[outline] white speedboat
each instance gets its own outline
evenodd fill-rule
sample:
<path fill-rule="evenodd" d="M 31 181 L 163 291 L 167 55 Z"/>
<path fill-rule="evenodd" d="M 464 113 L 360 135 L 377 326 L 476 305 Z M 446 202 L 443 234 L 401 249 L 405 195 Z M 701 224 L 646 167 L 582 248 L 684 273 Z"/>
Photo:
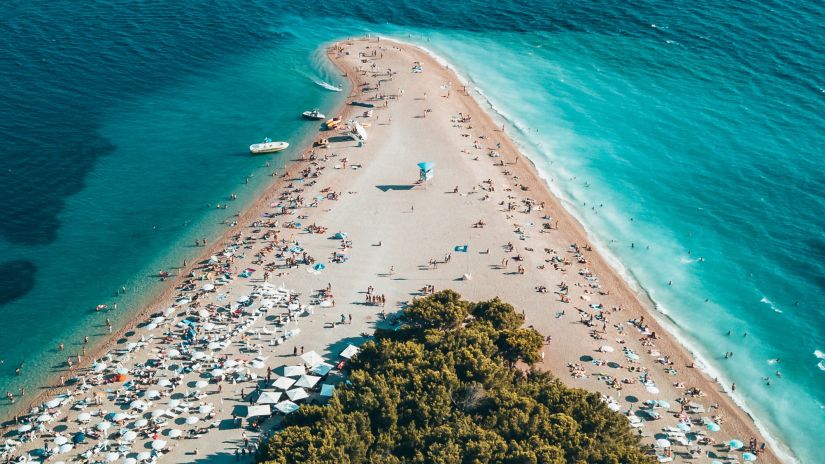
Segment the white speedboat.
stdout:
<path fill-rule="evenodd" d="M 261 143 L 253 144 L 249 146 L 250 153 L 255 154 L 274 153 L 286 149 L 289 145 L 289 143 L 282 141 L 275 141 L 274 143 L 271 139 L 267 138 Z"/>
<path fill-rule="evenodd" d="M 306 111 L 302 113 L 303 118 L 311 120 L 321 120 L 325 119 L 325 115 L 320 112 L 319 109 L 315 109 L 311 111 Z"/>

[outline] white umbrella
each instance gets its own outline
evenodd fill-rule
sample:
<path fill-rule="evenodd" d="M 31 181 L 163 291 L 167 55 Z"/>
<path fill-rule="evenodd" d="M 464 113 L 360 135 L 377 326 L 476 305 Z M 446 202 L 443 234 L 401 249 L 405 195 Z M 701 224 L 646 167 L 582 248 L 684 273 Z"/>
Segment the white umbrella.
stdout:
<path fill-rule="evenodd" d="M 163 387 L 163 388 L 171 386 L 171 384 L 172 384 L 170 380 L 165 378 L 160 380 L 159 380 L 157 384 L 159 387 Z"/>
<path fill-rule="evenodd" d="M 196 416 L 190 416 L 185 419 L 186 424 L 191 425 L 198 423 L 201 420 Z"/>
<path fill-rule="evenodd" d="M 157 390 L 149 390 L 145 392 L 145 397 L 151 399 L 155 399 L 160 397 L 161 396 L 159 391 Z"/>
<path fill-rule="evenodd" d="M 181 401 L 180 399 L 173 399 L 169 401 L 168 407 L 169 409 L 173 409 L 177 408 L 178 405 L 180 405 Z"/>
<path fill-rule="evenodd" d="M 191 359 L 193 360 L 197 360 L 202 359 L 206 357 L 206 354 L 202 352 L 198 351 L 196 351 L 191 354 Z"/>
<path fill-rule="evenodd" d="M 111 423 L 107 421 L 102 421 L 97 424 L 96 427 L 98 430 L 105 431 L 111 428 Z"/>
<path fill-rule="evenodd" d="M 208 382 L 207 382 L 203 380 L 200 380 L 195 383 L 195 387 L 198 389 L 202 389 L 208 386 Z"/>
<path fill-rule="evenodd" d="M 50 414 L 41 414 L 37 419 L 38 422 L 49 422 L 53 420 L 55 418 Z"/>
<path fill-rule="evenodd" d="M 224 370 L 220 368 L 217 368 L 211 371 L 211 375 L 214 377 L 218 377 L 224 375 L 225 371 Z"/>
<path fill-rule="evenodd" d="M 280 377 L 273 382 L 273 387 L 283 390 L 287 390 L 295 383 L 295 379 L 287 378 L 289 377 Z"/>
<path fill-rule="evenodd" d="M 213 410 L 214 406 L 210 404 L 206 404 L 199 406 L 198 411 L 201 414 L 207 414 Z"/>
<path fill-rule="evenodd" d="M 612 346 L 606 345 L 605 345 L 600 348 L 600 351 L 611 353 L 609 352 L 614 352 L 615 350 Z"/>
<path fill-rule="evenodd" d="M 296 382 L 293 386 L 297 387 L 312 388 L 319 380 L 320 382 L 321 377 L 310 375 L 302 375 Z"/>
<path fill-rule="evenodd" d="M 171 358 L 175 358 L 181 355 L 180 351 L 176 349 L 171 349 L 167 351 L 167 356 Z"/>
<path fill-rule="evenodd" d="M 111 452 L 106 455 L 106 461 L 109 462 L 115 462 L 120 458 L 120 454 L 116 452 Z"/>
<path fill-rule="evenodd" d="M 81 412 L 77 417 L 77 421 L 82 422 L 87 422 L 91 420 L 91 414 L 86 412 Z"/>
<path fill-rule="evenodd" d="M 210 315 L 209 311 L 205 310 L 206 309 L 202 309 L 198 311 L 198 316 L 202 318 L 208 318 Z"/>
<path fill-rule="evenodd" d="M 58 436 L 54 438 L 54 443 L 58 446 L 68 443 L 68 438 L 64 436 Z"/>
<path fill-rule="evenodd" d="M 212 342 L 208 344 L 207 347 L 209 350 L 214 351 L 222 348 L 222 347 L 221 343 L 217 342 Z"/>
<path fill-rule="evenodd" d="M 649 393 L 653 394 L 657 394 L 659 393 L 659 389 L 657 387 L 653 386 L 647 386 L 646 389 Z"/>
<path fill-rule="evenodd" d="M 139 419 L 133 423 L 133 427 L 138 428 L 144 427 L 149 424 L 147 419 Z"/>
<path fill-rule="evenodd" d="M 151 453 L 149 452 L 141 452 L 136 455 L 136 459 L 139 461 L 147 461 L 151 459 Z"/>
<path fill-rule="evenodd" d="M 291 401 L 298 401 L 309 397 L 306 391 L 302 388 L 296 388 L 285 392 Z"/>
<path fill-rule="evenodd" d="M 168 434 L 169 437 L 172 438 L 177 438 L 181 436 L 182 435 L 182 431 L 179 429 L 171 429 Z"/>
<path fill-rule="evenodd" d="M 112 416 L 112 420 L 115 422 L 119 422 L 124 420 L 128 418 L 126 414 L 122 413 L 117 413 Z"/>
<path fill-rule="evenodd" d="M 208 292 L 214 290 L 215 288 L 214 284 L 208 283 L 202 286 L 203 290 Z"/>
<path fill-rule="evenodd" d="M 299 409 L 299 405 L 291 401 L 283 401 L 274 406 L 279 411 L 284 414 L 289 414 Z"/>
<path fill-rule="evenodd" d="M 259 360 L 253 360 L 251 363 L 251 367 L 254 369 L 263 369 L 265 366 L 266 368 L 265 363 Z"/>
<path fill-rule="evenodd" d="M 284 376 L 289 377 L 297 377 L 305 374 L 306 370 L 303 365 L 296 365 L 292 366 L 284 366 Z"/>
<path fill-rule="evenodd" d="M 138 437 L 137 433 L 131 430 L 127 430 L 122 436 L 124 440 L 129 441 L 133 441 Z"/>
<path fill-rule="evenodd" d="M 93 363 L 93 368 L 94 372 L 98 373 L 102 372 L 106 369 L 107 365 L 104 363 L 95 363 L 94 365 Z"/>
<path fill-rule="evenodd" d="M 202 324 L 202 328 L 207 331 L 210 331 L 214 329 L 215 328 L 215 324 L 210 322 L 205 322 L 207 323 Z"/>
<path fill-rule="evenodd" d="M 149 331 L 156 329 L 158 326 L 157 324 L 153 322 L 154 323 L 147 324 L 144 328 Z"/>
<path fill-rule="evenodd" d="M 351 359 L 354 355 L 358 353 L 359 349 L 355 346 L 351 344 L 349 344 L 340 354 L 340 356 L 347 359 Z"/>
<path fill-rule="evenodd" d="M 332 306 L 332 304 L 330 301 L 326 300 L 324 301 L 322 301 L 319 305 L 320 307 L 327 308 Z"/>
<path fill-rule="evenodd" d="M 258 404 L 274 404 L 278 403 L 280 398 L 282 394 L 281 392 L 277 392 L 265 391 L 260 394 L 256 402 Z"/>
<path fill-rule="evenodd" d="M 124 460 L 124 464 L 137 464 L 137 459 L 133 458 L 127 458 Z"/>
<path fill-rule="evenodd" d="M 59 453 L 66 453 L 72 450 L 73 449 L 73 445 L 69 443 L 65 443 L 67 444 L 60 445 L 60 446 L 58 449 Z"/>
<path fill-rule="evenodd" d="M 125 375 L 129 373 L 129 370 L 126 368 L 121 366 L 121 367 L 116 368 L 115 371 L 116 373 L 121 375 Z"/>
<path fill-rule="evenodd" d="M 310 351 L 301 355 L 301 359 L 304 360 L 305 364 L 311 368 L 316 366 L 324 362 L 323 358 L 315 351 Z"/>
<path fill-rule="evenodd" d="M 324 376 L 328 374 L 332 370 L 334 366 L 326 362 L 322 362 L 311 369 L 312 373 L 320 376 Z"/>
<path fill-rule="evenodd" d="M 224 364 L 224 367 L 228 368 L 232 368 L 237 366 L 239 364 L 236 360 L 230 359 L 231 360 L 227 360 Z"/>
<path fill-rule="evenodd" d="M 663 439 L 657 439 L 656 442 L 657 445 L 663 448 L 667 448 L 671 447 L 671 443 L 669 440 L 665 439 L 661 438 Z"/>
<path fill-rule="evenodd" d="M 154 440 L 151 444 L 152 449 L 156 450 L 157 451 L 161 450 L 166 447 L 167 443 L 165 440 L 159 440 L 161 439 L 157 440 Z"/>
<path fill-rule="evenodd" d="M 167 413 L 167 411 L 163 409 L 157 409 L 153 411 L 152 410 L 151 416 L 152 418 L 156 418 L 162 416 Z"/>
<path fill-rule="evenodd" d="M 29 431 L 33 428 L 31 424 L 25 424 L 21 426 L 16 430 L 20 433 L 25 433 Z"/>

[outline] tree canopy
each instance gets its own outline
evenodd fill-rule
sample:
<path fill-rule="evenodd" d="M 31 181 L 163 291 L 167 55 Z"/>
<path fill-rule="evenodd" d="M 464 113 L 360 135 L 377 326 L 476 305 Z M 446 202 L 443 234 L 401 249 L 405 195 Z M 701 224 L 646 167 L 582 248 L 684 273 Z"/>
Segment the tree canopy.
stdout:
<path fill-rule="evenodd" d="M 605 464 L 650 463 L 623 415 L 608 410 L 597 394 L 567 387 L 544 371 L 523 368 L 519 361 L 529 366 L 541 359 L 542 337 L 532 329 L 520 328 L 524 318 L 510 305 L 497 299 L 475 303 L 466 302 L 455 292 L 447 290 L 413 302 L 403 313 L 404 326 L 394 331 L 379 330 L 350 363 L 348 381 L 340 386 L 327 406 L 307 405 L 288 417 L 261 450 L 259 461 L 277 464 L 302 463 L 394 463 L 471 464 L 478 463 L 534 464 L 576 463 Z"/>

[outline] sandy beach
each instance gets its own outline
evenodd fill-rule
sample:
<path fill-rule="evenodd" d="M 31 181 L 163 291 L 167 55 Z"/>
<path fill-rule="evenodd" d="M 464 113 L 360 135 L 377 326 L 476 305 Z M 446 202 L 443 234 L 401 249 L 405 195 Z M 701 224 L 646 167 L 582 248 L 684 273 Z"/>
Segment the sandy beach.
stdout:
<path fill-rule="evenodd" d="M 31 413 L 6 429 L 5 456 L 21 456 L 37 449 L 55 450 L 48 462 L 80 460 L 195 462 L 233 462 L 281 419 L 279 412 L 252 428 L 249 417 L 236 421 L 252 405 L 261 405 L 260 391 L 271 392 L 283 408 L 309 401 L 324 401 L 324 394 L 342 380 L 340 352 L 362 343 L 376 326 L 392 324 L 393 314 L 429 289 L 454 289 L 469 301 L 499 297 L 525 313 L 527 323 L 547 338 L 540 368 L 550 371 L 570 386 L 600 393 L 612 408 L 626 414 L 661 460 L 704 462 L 743 460 L 743 451 L 729 451 L 729 440 L 764 442 L 751 420 L 724 392 L 732 386 L 718 384 L 694 367 L 690 354 L 656 322 L 644 302 L 590 245 L 584 229 L 563 207 L 507 134 L 466 90 L 458 77 L 425 52 L 410 45 L 374 38 L 339 42 L 329 48 L 328 56 L 354 84 L 350 99 L 373 107 L 348 105 L 337 116 L 363 125 L 367 140 L 349 137 L 342 129 L 319 131 L 318 138 L 329 138 L 328 148 L 297 148 L 282 156 L 301 157 L 276 176 L 267 192 L 173 284 L 99 351 L 86 356 L 78 382 L 50 390 Z M 780 462 L 769 446 L 757 455 L 760 462 Z M 432 163 L 432 179 L 421 181 L 418 163 Z M 329 374 L 300 376 L 303 368 Z M 74 444 L 81 429 L 87 438 Z M 313 359 L 313 350 L 327 363 Z"/>

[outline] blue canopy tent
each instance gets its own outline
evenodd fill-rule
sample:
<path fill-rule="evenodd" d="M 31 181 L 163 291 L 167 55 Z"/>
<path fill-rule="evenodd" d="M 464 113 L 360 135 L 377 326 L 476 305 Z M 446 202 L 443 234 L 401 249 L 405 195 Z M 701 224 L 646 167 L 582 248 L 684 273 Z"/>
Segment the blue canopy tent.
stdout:
<path fill-rule="evenodd" d="M 433 177 L 434 173 L 433 171 L 435 164 L 431 162 L 421 162 L 417 164 L 420 170 L 420 180 L 424 181 L 428 181 Z"/>

